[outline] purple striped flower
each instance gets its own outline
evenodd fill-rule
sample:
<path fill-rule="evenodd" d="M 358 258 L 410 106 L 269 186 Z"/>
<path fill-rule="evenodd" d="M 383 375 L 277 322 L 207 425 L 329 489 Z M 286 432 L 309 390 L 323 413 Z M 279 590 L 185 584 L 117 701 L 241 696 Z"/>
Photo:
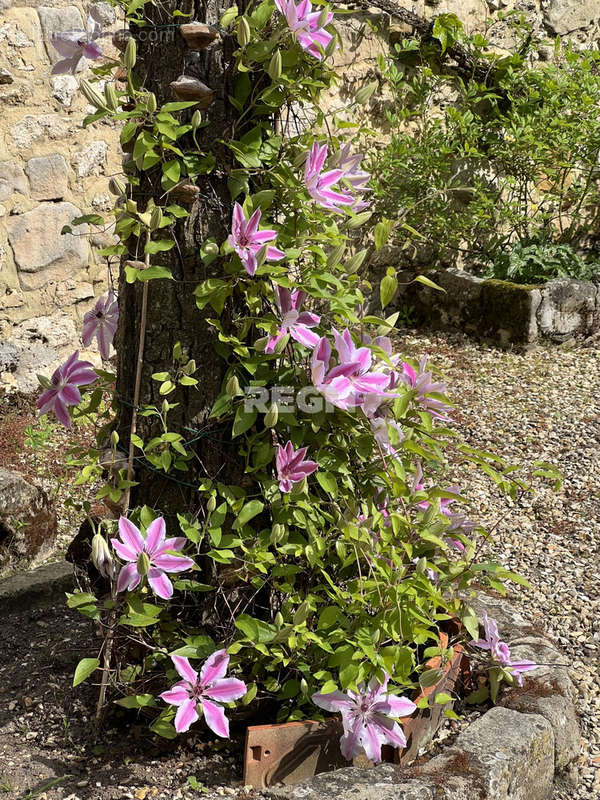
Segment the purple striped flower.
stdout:
<path fill-rule="evenodd" d="M 500 640 L 497 624 L 493 618 L 489 618 L 485 609 L 482 613 L 484 632 L 484 637 L 477 640 L 472 640 L 470 644 L 481 649 L 489 651 L 492 657 L 500 666 L 509 670 L 514 677 L 518 686 L 522 686 L 523 681 L 522 677 L 522 673 L 528 672 L 537 668 L 538 665 L 531 661 L 525 660 L 512 662 L 510 650 L 506 643 Z"/>
<path fill-rule="evenodd" d="M 344 175 L 344 169 L 338 168 L 323 172 L 323 168 L 327 157 L 327 144 L 320 145 L 315 141 L 307 156 L 304 179 L 305 185 L 310 195 L 322 207 L 335 211 L 339 211 L 338 205 L 349 206 L 354 205 L 356 199 L 352 193 L 346 190 L 340 191 L 334 191 L 331 187 L 339 182 Z"/>
<path fill-rule="evenodd" d="M 45 414 L 52 410 L 59 421 L 69 429 L 71 428 L 71 420 L 68 411 L 68 407 L 78 405 L 81 401 L 81 394 L 78 387 L 90 384 L 98 378 L 91 362 L 78 360 L 79 351 L 75 351 L 66 362 L 55 370 L 49 383 L 45 380 L 46 390 L 42 393 L 37 402 L 37 406 L 41 414 Z"/>
<path fill-rule="evenodd" d="M 228 242 L 240 258 L 247 273 L 252 276 L 255 274 L 258 265 L 257 254 L 265 244 L 276 239 L 277 234 L 276 230 L 258 230 L 262 212 L 259 206 L 250 218 L 246 219 L 242 206 L 235 202 L 232 221 L 232 231 L 228 238 Z M 277 261 L 285 258 L 285 253 L 277 248 L 269 245 L 266 249 L 266 260 Z"/>
<path fill-rule="evenodd" d="M 276 456 L 276 464 L 280 490 L 285 493 L 291 492 L 293 483 L 298 483 L 318 469 L 318 465 L 315 461 L 305 460 L 307 449 L 305 446 L 295 451 L 292 444 L 289 440 L 285 446 L 279 446 Z"/>
<path fill-rule="evenodd" d="M 194 567 L 194 561 L 187 557 L 176 554 L 170 551 L 181 551 L 187 540 L 182 537 L 165 539 L 166 529 L 164 519 L 160 516 L 148 525 L 145 538 L 131 521 L 121 515 L 119 522 L 120 539 L 112 538 L 111 542 L 119 557 L 127 563 L 121 568 L 117 583 L 117 592 L 133 591 L 145 576 L 153 592 L 162 599 L 169 599 L 173 594 L 173 586 L 166 573 L 178 573 Z"/>
<path fill-rule="evenodd" d="M 320 336 L 310 329 L 319 324 L 321 318 L 317 315 L 309 312 L 302 312 L 298 310 L 302 305 L 306 297 L 306 293 L 299 290 L 290 291 L 290 290 L 276 285 L 274 289 L 275 299 L 281 313 L 281 326 L 277 334 L 270 337 L 265 348 L 265 353 L 273 353 L 278 342 L 289 332 L 290 336 L 298 342 L 312 349 L 318 343 Z"/>
<path fill-rule="evenodd" d="M 202 713 L 209 728 L 220 737 L 229 738 L 229 722 L 220 703 L 228 703 L 240 698 L 247 693 L 247 687 L 243 681 L 233 678 L 225 678 L 229 660 L 226 650 L 222 649 L 212 654 L 205 662 L 198 674 L 191 666 L 188 659 L 182 656 L 172 655 L 171 659 L 182 680 L 175 684 L 160 696 L 166 703 L 177 706 L 177 712 L 175 718 L 175 728 L 178 733 L 186 732 L 193 723 L 197 721 Z"/>
<path fill-rule="evenodd" d="M 50 42 L 62 58 L 53 67 L 51 74 L 62 74 L 69 73 L 74 74 L 78 68 L 80 61 L 84 58 L 91 60 L 98 60 L 103 57 L 103 52 L 95 41 L 103 35 L 101 22 L 90 13 L 87 18 L 87 31 L 81 30 L 71 30 L 58 33 L 51 37 Z"/>
<path fill-rule="evenodd" d="M 102 360 L 108 360 L 110 353 L 110 347 L 117 328 L 119 313 L 117 300 L 112 288 L 107 294 L 96 301 L 94 308 L 87 312 L 83 317 L 82 339 L 84 346 L 89 347 L 93 338 L 96 337 Z"/>
<path fill-rule="evenodd" d="M 322 60 L 324 51 L 333 38 L 331 34 L 319 25 L 320 10 L 313 13 L 310 0 L 302 0 L 297 4 L 292 0 L 275 0 L 277 8 L 284 17 L 292 33 L 294 33 L 301 47 L 318 60 Z M 329 24 L 333 18 L 333 13 L 329 12 L 324 24 Z"/>
<path fill-rule="evenodd" d="M 345 694 L 339 691 L 326 694 L 313 694 L 312 701 L 318 706 L 326 710 L 341 713 L 344 733 L 340 741 L 341 754 L 350 761 L 364 749 L 368 758 L 375 763 L 381 762 L 381 749 L 383 744 L 388 744 L 396 748 L 405 748 L 406 739 L 401 728 L 393 719 L 411 715 L 416 709 L 416 705 L 406 697 L 398 697 L 386 692 L 389 676 L 385 675 L 383 685 L 373 678 L 366 689 L 362 684 L 358 686 L 359 692 L 349 691 Z"/>

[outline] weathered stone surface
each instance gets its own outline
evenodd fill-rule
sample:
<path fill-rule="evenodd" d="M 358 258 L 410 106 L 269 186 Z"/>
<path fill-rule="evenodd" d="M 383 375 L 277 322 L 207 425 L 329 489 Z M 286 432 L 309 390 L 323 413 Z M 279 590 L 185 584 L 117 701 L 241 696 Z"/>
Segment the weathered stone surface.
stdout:
<path fill-rule="evenodd" d="M 37 140 L 41 138 L 52 140 L 62 139 L 68 135 L 70 130 L 68 123 L 56 115 L 27 115 L 10 128 L 10 134 L 16 146 L 20 149 L 27 149 Z"/>
<path fill-rule="evenodd" d="M 62 199 L 67 192 L 68 184 L 68 168 L 67 163 L 63 155 L 58 153 L 47 156 L 28 159 L 26 170 L 30 183 L 30 193 L 33 198 L 40 201 Z"/>
<path fill-rule="evenodd" d="M 419 779 L 402 781 L 398 777 L 397 768 L 389 764 L 382 764 L 372 769 L 346 768 L 327 773 L 321 773 L 305 783 L 287 787 L 270 787 L 262 791 L 273 800 L 336 800 L 435 800 L 437 787 L 434 783 Z"/>
<path fill-rule="evenodd" d="M 562 770 L 578 757 L 580 745 L 580 733 L 574 705 L 571 699 L 557 692 L 552 682 L 542 679 L 528 678 L 525 684 L 527 691 L 512 691 L 508 696 L 502 699 L 501 705 L 507 708 L 527 714 L 537 714 L 545 718 L 552 727 L 554 737 L 555 759 L 555 768 Z"/>
<path fill-rule="evenodd" d="M 600 288 L 591 282 L 560 278 L 553 280 L 544 286 L 542 290 L 542 299 L 537 312 L 537 323 L 543 334 L 559 342 L 576 334 L 587 334 L 593 331 L 594 325 L 598 323 L 597 301 Z"/>
<path fill-rule="evenodd" d="M 10 217 L 7 221 L 9 242 L 12 248 L 19 271 L 19 275 L 23 289 L 38 289 L 50 280 L 65 279 L 77 270 L 87 265 L 88 257 L 88 246 L 84 235 L 75 236 L 71 234 L 61 235 L 61 229 L 75 217 L 80 215 L 80 210 L 70 203 L 43 203 L 35 209 L 22 215 Z M 83 234 L 87 233 L 87 226 L 79 226 L 78 233 Z"/>
<path fill-rule="evenodd" d="M 556 34 L 563 35 L 588 27 L 594 21 L 600 20 L 600 6 L 596 0 L 550 0 L 543 11 L 545 21 Z"/>
<path fill-rule="evenodd" d="M 84 30 L 84 25 L 80 10 L 75 6 L 58 7 L 40 6 L 38 12 L 45 43 L 48 55 L 52 63 L 55 63 L 62 58 L 51 44 L 50 40 L 52 36 L 63 31 L 74 30 Z"/>
<path fill-rule="evenodd" d="M 26 195 L 28 188 L 28 183 L 24 171 L 18 164 L 8 161 L 0 162 L 0 201 L 7 200 L 15 191 Z"/>
<path fill-rule="evenodd" d="M 10 71 L 4 67 L 0 67 L 0 84 L 10 84 L 14 82 L 14 78 Z"/>
<path fill-rule="evenodd" d="M 50 78 L 52 89 L 52 96 L 58 100 L 61 104 L 67 108 L 71 106 L 74 97 L 78 91 L 78 83 L 75 77 L 71 75 L 54 75 Z"/>
<path fill-rule="evenodd" d="M 14 343 L 5 341 L 0 341 L 0 372 L 14 372 L 17 368 L 19 353 L 17 346 Z"/>
<path fill-rule="evenodd" d="M 0 582 L 0 612 L 5 614 L 26 608 L 39 607 L 52 604 L 65 592 L 72 590 L 74 583 L 73 566 L 63 561 L 48 564 L 26 572 L 17 573 L 6 578 Z"/>
<path fill-rule="evenodd" d="M 458 800 L 550 800 L 554 771 L 554 739 L 551 724 L 540 715 L 523 714 L 501 707 L 495 707 L 473 723 L 457 739 L 455 745 L 423 766 L 411 770 L 414 776 L 438 783 L 439 791 L 436 797 Z"/>
<path fill-rule="evenodd" d="M 48 557 L 54 548 L 57 532 L 57 520 L 54 507 L 43 490 L 30 484 L 19 473 L 0 467 L 0 570 L 8 568 L 10 564 L 22 559 L 31 559 Z"/>
<path fill-rule="evenodd" d="M 103 169 L 107 154 L 108 146 L 106 142 L 101 140 L 95 140 L 87 147 L 82 150 L 77 152 L 73 158 L 73 162 L 76 167 L 78 177 L 86 177 L 90 175 L 99 175 Z"/>

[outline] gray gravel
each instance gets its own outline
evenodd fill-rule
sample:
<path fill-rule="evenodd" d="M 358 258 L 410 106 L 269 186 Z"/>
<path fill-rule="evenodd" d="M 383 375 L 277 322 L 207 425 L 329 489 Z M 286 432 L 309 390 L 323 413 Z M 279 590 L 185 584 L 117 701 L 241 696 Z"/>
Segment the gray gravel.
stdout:
<path fill-rule="evenodd" d="M 427 334 L 419 333 L 401 337 L 403 353 L 418 356 L 428 354 L 432 362 L 443 370 L 448 382 L 448 395 L 460 405 L 455 414 L 457 425 L 471 446 L 495 452 L 513 464 L 529 464 L 537 459 L 552 462 L 561 470 L 565 482 L 557 493 L 539 481 L 534 482 L 536 492 L 515 504 L 500 495 L 488 479 L 467 466 L 458 467 L 456 478 L 473 504 L 471 516 L 489 526 L 500 520 L 490 550 L 495 559 L 528 579 L 532 588 L 511 590 L 515 605 L 559 643 L 570 666 L 570 675 L 577 689 L 582 738 L 579 765 L 580 784 L 576 792 L 555 792 L 555 800 L 597 800 L 600 796 L 600 622 L 598 613 L 600 600 L 600 342 L 579 342 L 567 346 L 539 346 L 524 355 L 480 346 L 459 334 Z"/>

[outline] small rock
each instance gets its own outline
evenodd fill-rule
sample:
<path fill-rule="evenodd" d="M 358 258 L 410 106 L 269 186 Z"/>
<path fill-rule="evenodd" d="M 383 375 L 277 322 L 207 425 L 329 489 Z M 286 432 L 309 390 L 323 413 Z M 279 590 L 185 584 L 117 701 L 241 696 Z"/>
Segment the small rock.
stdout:
<path fill-rule="evenodd" d="M 14 82 L 14 78 L 8 69 L 0 67 L 0 84 L 11 84 Z"/>

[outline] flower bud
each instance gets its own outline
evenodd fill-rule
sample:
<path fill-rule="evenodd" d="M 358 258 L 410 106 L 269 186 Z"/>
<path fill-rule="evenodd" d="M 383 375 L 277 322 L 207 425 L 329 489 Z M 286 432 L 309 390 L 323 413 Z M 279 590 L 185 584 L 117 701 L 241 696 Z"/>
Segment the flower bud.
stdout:
<path fill-rule="evenodd" d="M 148 93 L 146 100 L 146 106 L 149 113 L 154 113 L 157 109 L 157 101 L 156 97 L 154 93 Z"/>
<path fill-rule="evenodd" d="M 280 50 L 276 50 L 273 54 L 270 61 L 267 71 L 270 77 L 275 81 L 279 79 L 282 73 L 282 58 Z"/>
<path fill-rule="evenodd" d="M 274 624 L 279 630 L 282 626 L 284 621 L 281 612 L 278 611 L 274 619 Z"/>
<path fill-rule="evenodd" d="M 90 104 L 99 110 L 108 110 L 105 99 L 99 94 L 87 80 L 81 79 L 79 86 L 84 96 Z"/>
<path fill-rule="evenodd" d="M 124 63 L 128 70 L 132 70 L 135 66 L 137 54 L 137 49 L 135 39 L 132 37 L 128 39 L 127 44 L 124 55 Z"/>
<path fill-rule="evenodd" d="M 110 440 L 112 448 L 116 447 L 119 441 L 119 434 L 114 429 L 111 433 Z"/>
<path fill-rule="evenodd" d="M 142 551 L 138 557 L 136 565 L 137 570 L 140 576 L 145 576 L 148 572 L 150 568 L 150 560 L 146 552 Z"/>
<path fill-rule="evenodd" d="M 162 412 L 164 416 L 166 416 L 169 410 L 169 402 L 165 399 L 162 404 Z"/>
<path fill-rule="evenodd" d="M 267 412 L 265 416 L 264 421 L 265 427 L 270 428 L 274 427 L 277 423 L 278 419 L 278 408 L 277 403 L 272 403 Z"/>
<path fill-rule="evenodd" d="M 229 396 L 234 397 L 241 393 L 240 385 L 237 376 L 233 375 L 228 381 L 226 385 L 226 391 Z"/>
<path fill-rule="evenodd" d="M 238 42 L 240 46 L 244 47 L 250 42 L 251 34 L 250 26 L 248 21 L 245 16 L 241 16 L 238 22 L 237 35 Z"/>
<path fill-rule="evenodd" d="M 115 566 L 113 558 L 105 538 L 101 533 L 97 533 L 92 537 L 91 550 L 91 561 L 102 576 L 109 579 L 113 579 L 115 572 Z"/>
<path fill-rule="evenodd" d="M 163 220 L 163 216 L 161 208 L 156 205 L 152 210 L 150 217 L 150 222 L 149 227 L 151 231 L 155 231 L 160 227 Z"/>
<path fill-rule="evenodd" d="M 191 121 L 192 128 L 194 132 L 199 128 L 202 122 L 202 117 L 200 111 L 196 110 L 193 115 Z"/>
<path fill-rule="evenodd" d="M 118 95 L 114 87 L 111 83 L 107 83 L 105 87 L 104 93 L 106 102 L 106 106 L 112 111 L 118 111 L 119 100 Z"/>
<path fill-rule="evenodd" d="M 328 22 L 330 12 L 328 7 L 326 5 L 320 13 L 316 25 L 317 28 L 321 28 L 325 26 Z"/>
<path fill-rule="evenodd" d="M 257 266 L 258 267 L 262 266 L 266 261 L 269 244 L 264 244 L 258 251 L 256 254 L 256 258 Z"/>
<path fill-rule="evenodd" d="M 120 197 L 126 194 L 126 187 L 124 183 L 118 179 L 114 177 L 110 179 L 108 186 L 110 192 L 115 195 Z"/>
<path fill-rule="evenodd" d="M 308 685 L 305 679 L 303 677 L 300 682 L 300 690 L 303 695 L 307 696 L 308 694 Z"/>
<path fill-rule="evenodd" d="M 285 527 L 279 523 L 275 523 L 272 527 L 270 539 L 271 544 L 275 545 L 279 543 L 283 538 L 285 534 Z"/>
<path fill-rule="evenodd" d="M 135 201 L 131 199 L 127 199 L 125 206 L 126 209 L 128 213 L 133 214 L 137 214 L 138 210 L 136 201 Z"/>
<path fill-rule="evenodd" d="M 48 389 L 52 388 L 52 384 L 50 380 L 46 376 L 39 374 L 37 374 L 37 379 L 40 384 L 44 389 Z"/>
<path fill-rule="evenodd" d="M 216 509 L 216 497 L 213 495 L 208 499 L 207 504 L 207 511 L 211 513 Z"/>

